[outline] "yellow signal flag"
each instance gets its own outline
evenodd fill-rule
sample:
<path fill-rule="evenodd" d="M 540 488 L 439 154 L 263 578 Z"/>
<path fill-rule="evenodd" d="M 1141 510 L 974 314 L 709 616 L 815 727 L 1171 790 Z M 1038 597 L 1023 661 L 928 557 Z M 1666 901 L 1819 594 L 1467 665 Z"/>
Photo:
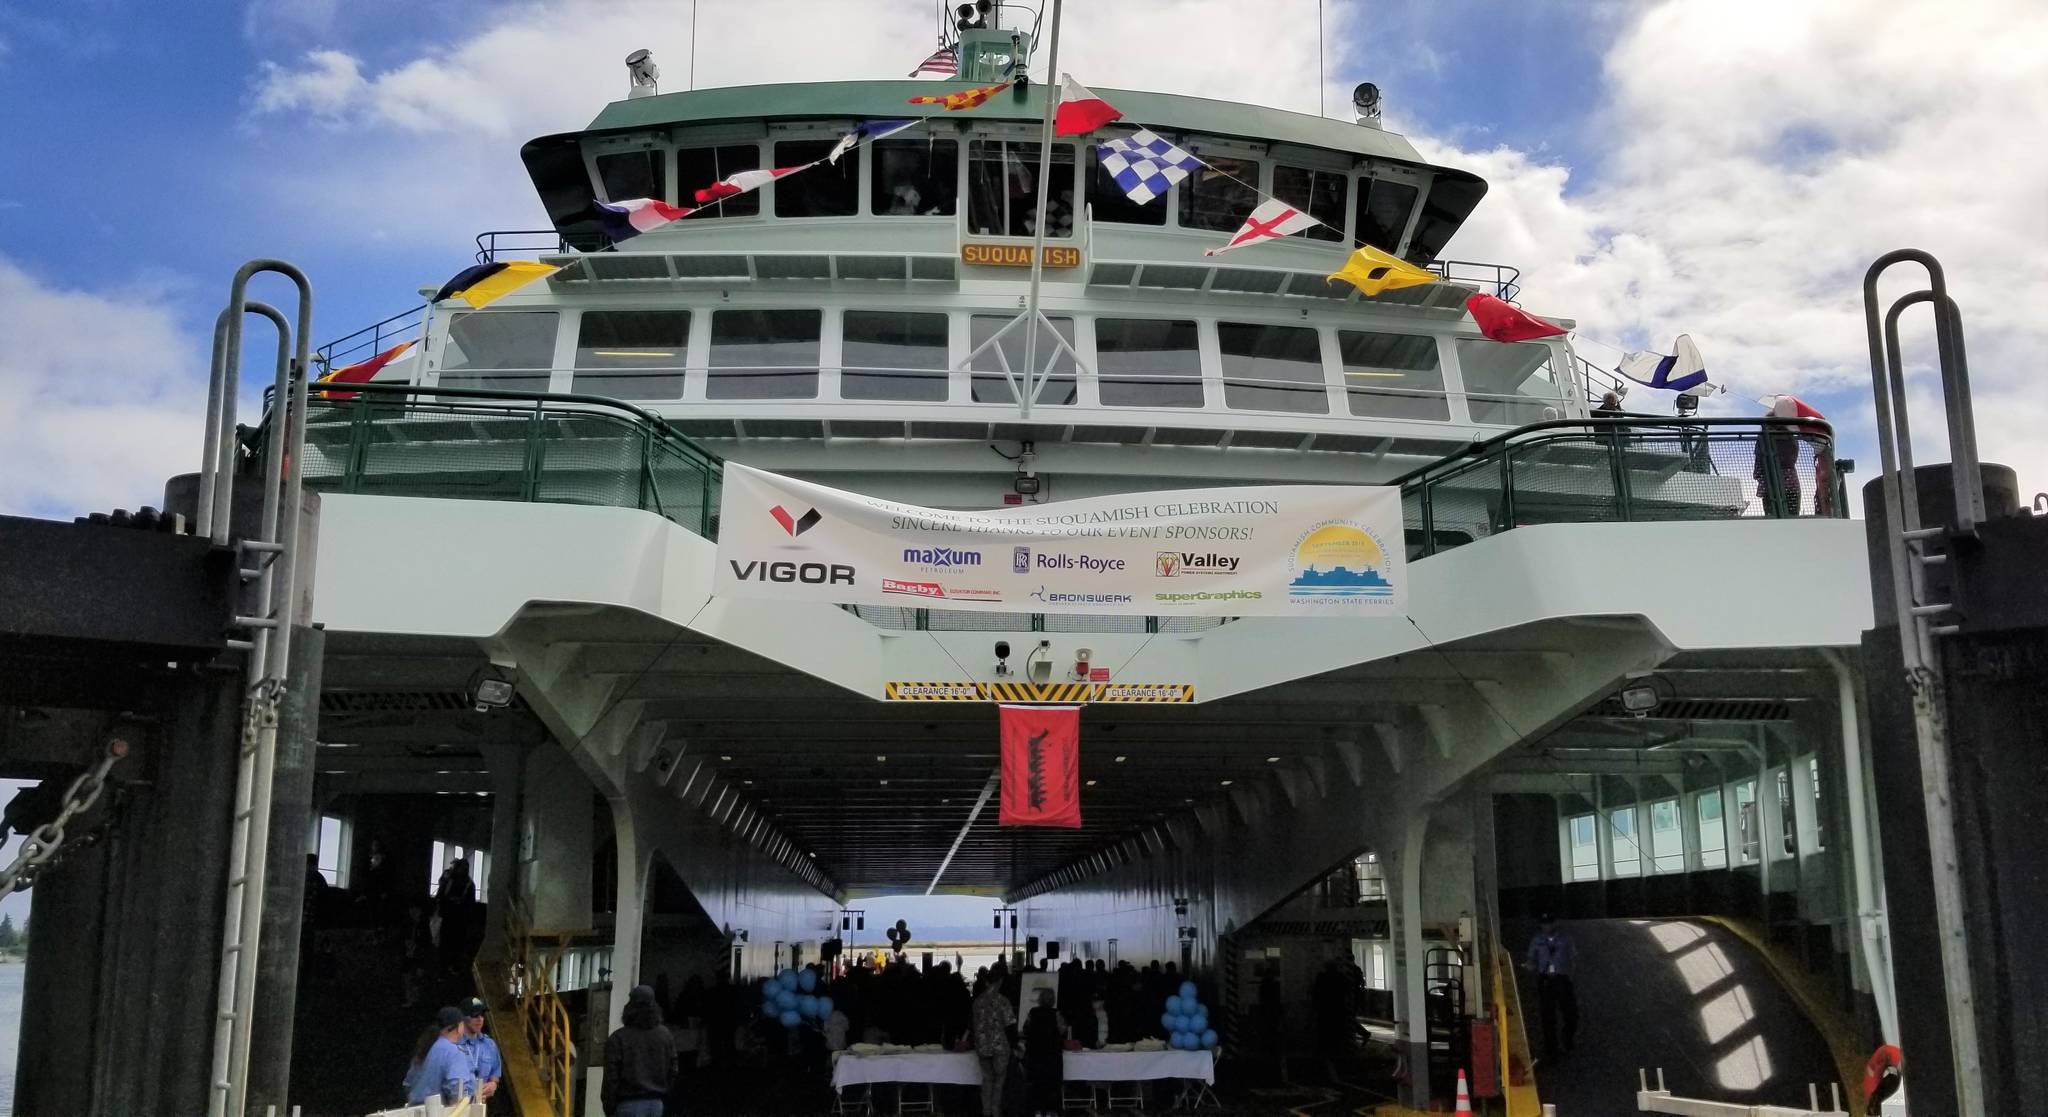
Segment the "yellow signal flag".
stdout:
<path fill-rule="evenodd" d="M 1372 246 L 1362 246 L 1353 253 L 1343 268 L 1327 277 L 1326 281 L 1343 280 L 1352 284 L 1367 296 L 1376 296 L 1388 290 L 1403 288 L 1438 282 L 1442 277 L 1431 271 L 1416 266 Z"/>
<path fill-rule="evenodd" d="M 455 297 L 461 299 L 473 308 L 479 309 L 533 282 L 559 272 L 559 267 L 532 261 L 517 260 L 478 266 L 461 273 L 436 295 L 434 301 Z"/>

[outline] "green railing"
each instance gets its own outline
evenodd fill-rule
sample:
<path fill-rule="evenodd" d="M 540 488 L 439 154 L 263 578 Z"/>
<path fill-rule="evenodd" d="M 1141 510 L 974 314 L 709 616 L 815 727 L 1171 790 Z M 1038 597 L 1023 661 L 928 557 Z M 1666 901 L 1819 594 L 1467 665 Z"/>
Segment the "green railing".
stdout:
<path fill-rule="evenodd" d="M 1402 490 L 1408 553 L 1411 561 L 1518 526 L 1548 523 L 1630 522 L 1745 518 L 1847 517 L 1845 475 L 1854 463 L 1834 460 L 1832 431 L 1825 422 L 1795 419 L 1654 419 L 1626 418 L 1551 421 L 1527 426 L 1475 445 L 1396 479 Z"/>
<path fill-rule="evenodd" d="M 309 408 L 302 474 L 309 487 L 336 492 L 629 507 L 653 512 L 705 538 L 716 539 L 722 459 L 675 431 L 657 415 L 607 397 L 371 383 L 330 390 Z"/>

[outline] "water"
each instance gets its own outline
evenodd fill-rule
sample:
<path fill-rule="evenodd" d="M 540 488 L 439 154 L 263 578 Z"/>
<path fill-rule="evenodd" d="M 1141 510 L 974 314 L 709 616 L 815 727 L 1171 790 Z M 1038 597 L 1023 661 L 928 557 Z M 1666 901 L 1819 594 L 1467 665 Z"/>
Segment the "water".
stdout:
<path fill-rule="evenodd" d="M 9 1117 L 13 1111 L 13 1097 L 25 964 L 17 962 L 0 963 L 0 1117 Z"/>

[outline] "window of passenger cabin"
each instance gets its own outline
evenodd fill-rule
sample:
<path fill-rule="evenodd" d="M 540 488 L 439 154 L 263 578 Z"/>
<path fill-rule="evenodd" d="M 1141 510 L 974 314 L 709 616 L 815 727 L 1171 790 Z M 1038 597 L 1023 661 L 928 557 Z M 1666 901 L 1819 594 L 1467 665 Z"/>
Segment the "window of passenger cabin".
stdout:
<path fill-rule="evenodd" d="M 1406 256 L 1411 260 L 1426 261 L 1435 259 L 1455 232 L 1476 206 L 1486 190 L 1484 182 L 1450 179 L 1440 173 L 1432 182 Z"/>
<path fill-rule="evenodd" d="M 836 163 L 822 163 L 803 172 L 776 180 L 770 187 L 775 193 L 775 215 L 780 218 L 853 216 L 858 213 L 860 152 L 857 148 L 842 155 Z M 801 166 L 826 157 L 836 145 L 836 140 L 780 141 L 774 144 L 774 167 Z"/>
<path fill-rule="evenodd" d="M 1355 223 L 1353 233 L 1355 240 L 1389 252 L 1396 251 L 1407 226 L 1418 192 L 1414 185 L 1384 178 L 1361 178 L 1356 204 Z"/>
<path fill-rule="evenodd" d="M 1220 323 L 1216 326 L 1226 405 L 1232 409 L 1327 414 L 1328 400 L 1318 332 L 1312 328 L 1228 323 Z"/>
<path fill-rule="evenodd" d="M 817 394 L 822 311 L 813 310 L 717 310 L 712 316 L 706 395 L 709 399 L 815 398 Z"/>
<path fill-rule="evenodd" d="M 1343 240 L 1345 212 L 1350 176 L 1338 172 L 1275 165 L 1273 194 L 1277 198 L 1323 223 L 1293 235 L 1334 242 Z"/>
<path fill-rule="evenodd" d="M 694 193 L 738 172 L 761 169 L 760 145 L 748 143 L 732 145 L 679 149 L 676 154 L 679 190 L 678 205 L 697 206 Z M 753 216 L 760 213 L 760 193 L 755 191 L 697 208 L 688 219 Z"/>
<path fill-rule="evenodd" d="M 1107 406 L 1200 408 L 1204 405 L 1201 364 L 1196 323 L 1184 320 L 1103 318 L 1096 321 L 1098 378 L 1101 403 Z"/>
<path fill-rule="evenodd" d="M 970 143 L 969 182 L 969 231 L 975 235 L 1026 237 L 1035 236 L 1039 141 L 976 140 Z M 1052 149 L 1052 176 L 1047 193 L 1047 238 L 1068 238 L 1073 235 L 1075 191 L 1074 148 L 1071 144 L 1055 144 Z"/>
<path fill-rule="evenodd" d="M 653 311 L 584 311 L 579 325 L 573 391 L 628 400 L 672 400 L 682 398 L 690 321 L 688 310 L 657 310 Z"/>
<path fill-rule="evenodd" d="M 1700 792 L 1694 803 L 1698 824 L 1701 869 L 1725 868 L 1727 864 L 1727 832 L 1722 807 L 1722 794 L 1719 787 Z"/>
<path fill-rule="evenodd" d="M 892 139 L 875 142 L 868 147 L 871 164 L 871 213 L 878 215 L 901 216 L 954 216 L 958 189 L 958 142 L 945 139 Z"/>
<path fill-rule="evenodd" d="M 948 316 L 942 313 L 850 310 L 843 313 L 841 396 L 847 399 L 942 401 L 947 398 Z"/>
<path fill-rule="evenodd" d="M 1072 318 L 1048 316 L 1053 328 L 1068 347 L 1062 349 L 1046 326 L 1020 322 L 987 349 L 982 348 L 1015 318 L 1011 315 L 971 315 L 970 332 L 972 400 L 977 403 L 1015 404 L 1018 398 L 1005 371 L 1005 367 L 1021 387 L 1025 383 L 1027 330 L 1035 328 L 1039 331 L 1035 359 L 1038 373 L 1046 376 L 1033 401 L 1035 406 L 1076 404 L 1077 398 L 1076 364 L 1072 353 L 1074 326 Z"/>
<path fill-rule="evenodd" d="M 1565 408 L 1550 365 L 1551 349 L 1544 344 L 1503 343 L 1482 339 L 1457 339 L 1456 351 L 1472 422 L 1516 426 L 1562 417 Z"/>
<path fill-rule="evenodd" d="M 1258 184 L 1260 168 L 1258 160 L 1209 157 L 1178 184 L 1180 226 L 1184 228 L 1234 232 L 1259 202 Z"/>
<path fill-rule="evenodd" d="M 537 392 L 547 391 L 551 375 L 559 315 L 552 311 L 496 311 L 462 313 L 451 318 L 442 356 L 439 384 L 444 387 L 480 388 Z"/>
<path fill-rule="evenodd" d="M 641 150 L 600 155 L 594 160 L 608 201 L 644 198 L 666 200 L 666 153 L 660 150 Z"/>
<path fill-rule="evenodd" d="M 1444 379 L 1435 339 L 1430 336 L 1339 330 L 1337 340 L 1348 409 L 1353 416 L 1440 421 L 1449 419 L 1449 405 L 1444 393 Z"/>
<path fill-rule="evenodd" d="M 1134 202 L 1091 150 L 1087 182 L 1087 199 L 1090 215 L 1094 221 L 1156 226 L 1163 226 L 1166 222 L 1169 205 L 1164 195 L 1143 203 Z"/>

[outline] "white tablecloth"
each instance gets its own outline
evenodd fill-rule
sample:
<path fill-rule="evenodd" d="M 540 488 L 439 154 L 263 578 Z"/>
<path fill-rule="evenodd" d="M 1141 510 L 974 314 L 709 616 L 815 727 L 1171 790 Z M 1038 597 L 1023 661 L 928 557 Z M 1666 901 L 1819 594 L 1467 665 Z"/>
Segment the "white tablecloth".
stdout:
<path fill-rule="evenodd" d="M 888 1055 L 860 1055 L 842 1051 L 834 1056 L 831 1081 L 835 1089 L 873 1082 L 898 1082 L 979 1085 L 982 1080 L 977 1057 L 970 1053 L 915 1053 Z"/>
<path fill-rule="evenodd" d="M 1214 1086 L 1214 1052 L 1205 1050 L 1199 1051 L 1166 1050 L 1153 1052 L 1070 1051 L 1063 1054 L 1063 1075 L 1067 1081 L 1126 1081 L 1172 1079 L 1196 1079 Z"/>

